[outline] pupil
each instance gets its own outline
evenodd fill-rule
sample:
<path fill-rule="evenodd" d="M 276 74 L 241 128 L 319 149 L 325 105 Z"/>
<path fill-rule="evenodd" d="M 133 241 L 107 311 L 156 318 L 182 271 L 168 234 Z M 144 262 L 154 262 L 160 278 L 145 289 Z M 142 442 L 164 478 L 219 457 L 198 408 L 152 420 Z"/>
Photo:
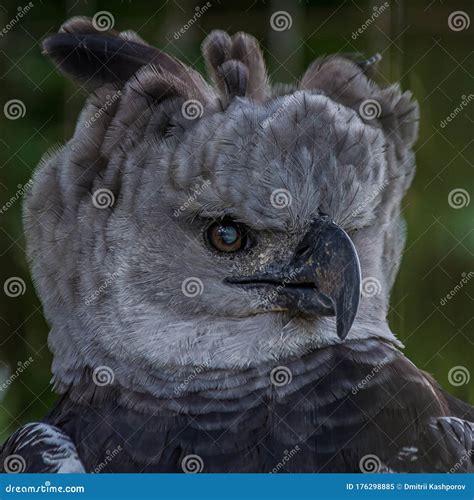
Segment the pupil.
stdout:
<path fill-rule="evenodd" d="M 219 230 L 219 235 L 224 243 L 228 245 L 230 245 L 236 242 L 238 238 L 238 233 L 235 227 L 231 226 L 222 226 Z"/>

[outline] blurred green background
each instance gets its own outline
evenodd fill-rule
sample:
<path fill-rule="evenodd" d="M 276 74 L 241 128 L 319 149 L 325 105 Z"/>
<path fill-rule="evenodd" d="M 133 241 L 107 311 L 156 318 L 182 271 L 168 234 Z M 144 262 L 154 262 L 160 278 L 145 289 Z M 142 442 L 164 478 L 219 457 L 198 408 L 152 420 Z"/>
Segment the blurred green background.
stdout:
<path fill-rule="evenodd" d="M 22 192 L 40 158 L 48 149 L 70 138 L 85 97 L 84 93 L 60 76 L 42 55 L 38 42 L 48 33 L 56 31 L 62 22 L 73 15 L 92 15 L 103 10 L 112 13 L 116 28 L 136 30 L 143 38 L 201 69 L 200 42 L 211 29 L 219 28 L 234 32 L 245 29 L 262 42 L 272 79 L 289 82 L 297 78 L 315 57 L 334 52 L 382 53 L 379 82 L 400 81 L 403 88 L 412 90 L 421 105 L 421 133 L 416 148 L 418 169 L 414 184 L 404 202 L 404 212 L 408 225 L 408 242 L 392 299 L 390 322 L 393 330 L 406 345 L 406 353 L 418 366 L 432 374 L 448 391 L 474 404 L 472 315 L 474 291 L 473 240 L 473 143 L 474 101 L 473 77 L 474 15 L 472 1 L 394 0 L 375 18 L 384 2 L 346 1 L 209 1 L 210 6 L 178 40 L 174 35 L 207 2 L 177 1 L 58 1 L 6 2 L 0 3 L 0 108 L 0 205 L 0 337 L 0 443 L 21 423 L 42 417 L 55 399 L 49 384 L 51 356 L 47 347 L 48 328 L 31 280 L 25 256 L 21 216 Z M 291 28 L 276 32 L 270 25 L 271 14 L 281 10 L 291 14 Z M 5 293 L 6 284 L 11 277 L 23 279 L 18 297 Z M 18 119 L 8 119 L 6 105 L 13 100 L 21 101 Z M 456 367 L 463 367 L 461 380 L 447 376 Z M 455 25 L 452 15 L 458 11 L 463 12 Z M 361 35 L 354 34 L 365 22 L 366 28 Z M 443 305 L 443 298 L 452 291 L 453 297 Z M 450 122 L 442 123 L 452 112 L 455 116 Z"/>

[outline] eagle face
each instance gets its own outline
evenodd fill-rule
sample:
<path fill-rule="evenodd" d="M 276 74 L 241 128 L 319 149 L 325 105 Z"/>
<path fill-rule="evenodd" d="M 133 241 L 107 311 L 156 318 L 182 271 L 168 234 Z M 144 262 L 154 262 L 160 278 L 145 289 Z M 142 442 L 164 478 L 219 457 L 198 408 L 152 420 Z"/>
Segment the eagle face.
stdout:
<path fill-rule="evenodd" d="M 360 273 L 357 253 L 347 232 L 353 233 L 374 221 L 375 202 L 366 207 L 361 202 L 369 196 L 372 184 L 384 182 L 385 167 L 383 135 L 377 130 L 364 131 L 365 126 L 355 112 L 338 106 L 325 96 L 299 92 L 286 98 L 279 98 L 262 107 L 249 100 L 239 98 L 224 112 L 216 112 L 188 129 L 181 137 L 150 147 L 143 162 L 148 184 L 157 187 L 155 193 L 146 193 L 139 203 L 144 216 L 137 217 L 141 236 L 135 240 L 134 262 L 141 262 L 134 288 L 143 287 L 146 281 L 154 282 L 146 296 L 156 297 L 160 311 L 165 311 L 168 306 L 181 317 L 190 319 L 210 316 L 219 319 L 250 318 L 258 314 L 269 314 L 268 321 L 273 323 L 275 314 L 288 321 L 293 316 L 310 327 L 322 316 L 335 316 L 337 298 L 354 302 L 349 308 L 354 320 L 360 293 Z M 342 174 L 348 184 L 350 178 L 357 189 L 337 189 Z M 351 325 L 346 324 L 341 335 L 345 337 Z M 345 151 L 345 143 L 351 145 L 351 152 Z"/>
<path fill-rule="evenodd" d="M 385 321 L 389 293 L 397 269 L 403 243 L 399 204 L 414 171 L 410 146 L 416 135 L 416 106 L 395 87 L 380 89 L 366 76 L 364 66 L 340 57 L 321 61 L 309 68 L 297 87 L 271 87 L 257 42 L 246 34 L 211 33 L 202 48 L 214 86 L 209 85 L 198 73 L 134 36 L 111 32 L 91 33 L 86 19 L 69 20 L 62 32 L 45 40 L 44 49 L 62 71 L 94 89 L 68 145 L 44 160 L 25 208 L 25 222 L 32 267 L 51 328 L 50 344 L 55 354 L 53 369 L 58 384 L 72 382 L 85 366 L 110 365 L 120 377 L 136 371 L 138 364 L 146 370 L 202 365 L 214 368 L 237 369 L 301 355 L 311 349 L 357 338 L 382 337 L 396 342 Z M 378 293 L 369 297 L 360 291 L 368 277 L 378 284 Z M 367 101 L 374 102 L 381 114 L 373 118 L 362 111 Z"/>

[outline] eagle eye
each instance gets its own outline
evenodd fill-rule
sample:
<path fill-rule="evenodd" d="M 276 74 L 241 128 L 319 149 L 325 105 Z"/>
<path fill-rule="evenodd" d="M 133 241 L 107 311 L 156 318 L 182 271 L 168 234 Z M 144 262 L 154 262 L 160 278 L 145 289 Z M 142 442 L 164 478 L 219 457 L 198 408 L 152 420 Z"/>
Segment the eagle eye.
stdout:
<path fill-rule="evenodd" d="M 230 253 L 238 251 L 245 248 L 246 240 L 246 236 L 244 228 L 242 225 L 230 220 L 223 220 L 212 224 L 207 230 L 207 239 L 211 246 L 216 250 L 220 252 Z"/>

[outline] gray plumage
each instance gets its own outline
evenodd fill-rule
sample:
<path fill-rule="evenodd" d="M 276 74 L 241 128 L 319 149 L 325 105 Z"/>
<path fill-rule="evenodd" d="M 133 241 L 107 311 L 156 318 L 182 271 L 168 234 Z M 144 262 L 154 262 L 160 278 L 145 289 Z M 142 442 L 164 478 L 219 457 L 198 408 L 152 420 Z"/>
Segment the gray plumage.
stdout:
<path fill-rule="evenodd" d="M 293 86 L 270 85 L 257 41 L 247 34 L 210 33 L 202 47 L 212 86 L 190 67 L 149 46 L 133 33 L 96 32 L 88 19 L 74 18 L 44 43 L 45 50 L 63 72 L 93 89 L 69 143 L 43 159 L 25 206 L 25 228 L 33 276 L 51 329 L 49 343 L 53 356 L 54 387 L 63 396 L 46 420 L 70 436 L 86 471 L 93 471 L 111 448 L 124 448 L 104 471 L 180 471 L 185 457 L 198 454 L 206 471 L 272 471 L 287 451 L 298 445 L 301 450 L 280 471 L 359 471 L 362 457 L 375 454 L 383 471 L 447 471 L 469 454 L 460 469 L 471 468 L 472 432 L 472 409 L 444 394 L 434 381 L 405 358 L 386 320 L 390 294 L 404 247 L 404 228 L 399 205 L 415 173 L 412 146 L 417 136 L 418 108 L 409 92 L 402 93 L 398 85 L 381 89 L 365 74 L 376 59 L 358 63 L 339 55 L 315 61 Z M 347 298 L 348 274 L 324 279 L 320 266 L 313 267 L 316 283 L 281 283 L 286 303 L 268 301 L 269 276 L 280 263 L 298 262 L 310 267 L 302 255 L 319 247 L 300 246 L 315 227 L 335 232 L 348 253 L 354 244 L 353 272 L 361 274 L 363 286 L 373 280 L 379 293 Z M 241 253 L 219 253 L 208 246 L 203 236 L 212 221 L 232 220 L 246 228 L 250 247 Z M 281 387 L 272 380 L 272 370 L 283 365 L 291 374 L 291 382 Z M 319 293 L 319 308 L 333 313 L 313 314 L 301 309 Z M 111 379 L 105 387 L 94 378 L 103 367 Z M 183 293 L 190 278 L 198 288 L 198 293 Z M 246 286 L 243 280 L 259 275 L 259 286 Z M 14 453 L 15 434 L 2 452 Z M 377 110 L 374 116 L 365 110 L 368 103 Z M 355 276 L 351 287 L 357 292 L 359 283 Z M 352 307 L 355 318 L 343 316 Z M 364 389 L 353 392 L 364 379 Z M 329 268 L 338 260 L 326 260 Z"/>

